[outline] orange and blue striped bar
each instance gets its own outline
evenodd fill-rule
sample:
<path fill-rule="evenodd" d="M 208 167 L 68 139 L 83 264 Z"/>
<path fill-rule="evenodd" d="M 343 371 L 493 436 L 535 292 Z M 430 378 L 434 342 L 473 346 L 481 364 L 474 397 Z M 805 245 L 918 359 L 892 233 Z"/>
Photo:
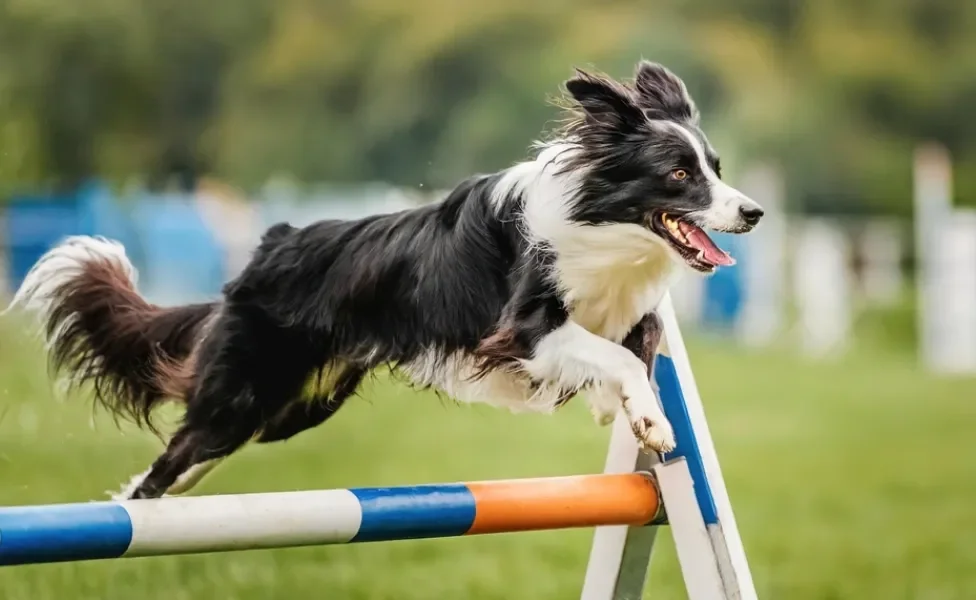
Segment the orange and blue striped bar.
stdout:
<path fill-rule="evenodd" d="M 490 481 L 467 483 L 195 497 L 0 508 L 0 566 L 100 559 L 425 538 L 614 525 L 646 525 L 663 518 L 658 490 L 652 477 L 644 472 Z"/>

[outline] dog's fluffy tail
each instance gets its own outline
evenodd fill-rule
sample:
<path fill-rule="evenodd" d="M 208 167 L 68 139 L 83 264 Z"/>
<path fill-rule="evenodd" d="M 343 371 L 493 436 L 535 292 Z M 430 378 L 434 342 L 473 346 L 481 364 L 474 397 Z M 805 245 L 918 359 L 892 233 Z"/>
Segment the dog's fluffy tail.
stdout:
<path fill-rule="evenodd" d="M 45 254 L 30 270 L 7 310 L 16 306 L 36 313 L 40 319 L 53 370 L 67 376 L 69 387 L 91 383 L 97 401 L 112 413 L 153 429 L 151 415 L 155 407 L 181 387 L 166 379 L 188 360 L 206 319 L 217 309 L 216 302 L 165 308 L 148 303 L 136 290 L 137 273 L 120 244 L 100 237 L 77 236 L 68 238 Z"/>

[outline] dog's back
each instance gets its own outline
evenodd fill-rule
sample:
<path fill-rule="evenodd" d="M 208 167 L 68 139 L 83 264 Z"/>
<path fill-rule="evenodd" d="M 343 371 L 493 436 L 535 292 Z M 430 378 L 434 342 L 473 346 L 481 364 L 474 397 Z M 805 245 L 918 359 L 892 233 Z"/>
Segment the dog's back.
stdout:
<path fill-rule="evenodd" d="M 224 288 L 226 305 L 244 307 L 273 323 L 315 339 L 324 360 L 334 357 L 350 361 L 357 353 L 368 352 L 376 364 L 410 359 L 430 346 L 444 346 L 448 351 L 462 347 L 472 349 L 497 320 L 511 286 L 511 270 L 520 252 L 514 225 L 496 215 L 486 198 L 492 184 L 490 176 L 469 178 L 441 202 L 393 213 L 350 220 L 322 220 L 300 228 L 278 223 L 267 231 L 246 268 Z"/>

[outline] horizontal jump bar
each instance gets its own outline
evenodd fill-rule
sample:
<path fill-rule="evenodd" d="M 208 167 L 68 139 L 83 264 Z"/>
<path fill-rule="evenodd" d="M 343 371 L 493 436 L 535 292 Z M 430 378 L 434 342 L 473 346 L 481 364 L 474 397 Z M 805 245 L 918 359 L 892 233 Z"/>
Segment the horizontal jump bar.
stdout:
<path fill-rule="evenodd" d="M 645 525 L 663 517 L 658 490 L 650 473 L 631 473 L 485 481 L 468 483 L 163 498 L 159 499 L 9 507 L 0 507 L 0 566 L 114 558 L 197 553 L 424 538 L 613 525 Z"/>

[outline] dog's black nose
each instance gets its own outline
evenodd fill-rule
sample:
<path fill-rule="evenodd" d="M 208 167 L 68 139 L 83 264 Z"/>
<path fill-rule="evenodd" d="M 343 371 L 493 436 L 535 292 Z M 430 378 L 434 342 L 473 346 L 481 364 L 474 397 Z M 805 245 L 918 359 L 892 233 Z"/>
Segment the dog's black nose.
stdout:
<path fill-rule="evenodd" d="M 744 221 L 749 225 L 756 225 L 764 214 L 764 210 L 757 205 L 753 205 L 749 206 L 744 206 L 740 207 L 739 211 Z"/>

